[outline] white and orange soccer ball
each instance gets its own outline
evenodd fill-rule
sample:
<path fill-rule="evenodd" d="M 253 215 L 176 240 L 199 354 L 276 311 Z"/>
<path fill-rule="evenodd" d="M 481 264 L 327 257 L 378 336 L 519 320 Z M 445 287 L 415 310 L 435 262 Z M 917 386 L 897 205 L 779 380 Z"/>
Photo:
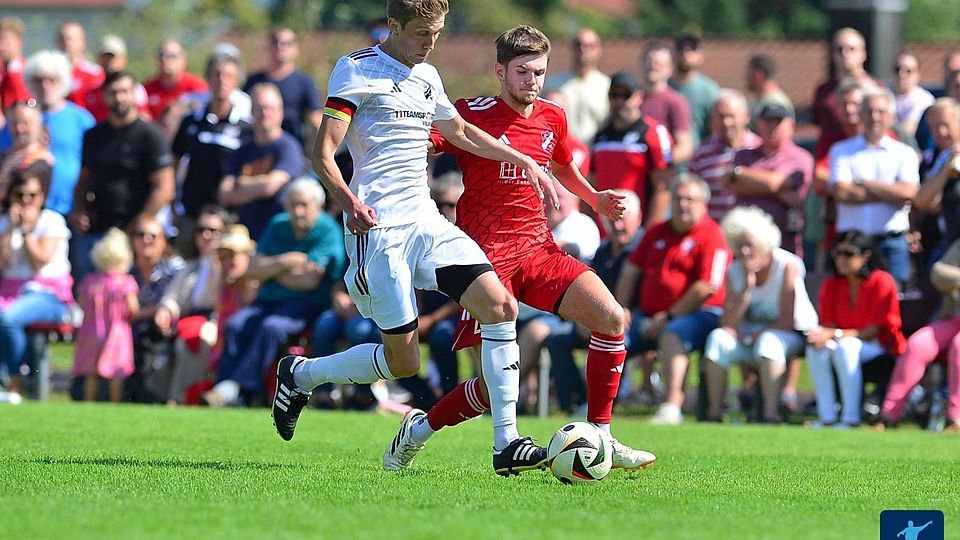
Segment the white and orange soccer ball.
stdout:
<path fill-rule="evenodd" d="M 596 483 L 603 479 L 610 471 L 612 464 L 612 446 L 608 437 L 594 425 L 584 422 L 572 422 L 563 426 L 554 434 L 549 443 L 547 461 L 554 476 L 564 484 L 581 483 Z"/>

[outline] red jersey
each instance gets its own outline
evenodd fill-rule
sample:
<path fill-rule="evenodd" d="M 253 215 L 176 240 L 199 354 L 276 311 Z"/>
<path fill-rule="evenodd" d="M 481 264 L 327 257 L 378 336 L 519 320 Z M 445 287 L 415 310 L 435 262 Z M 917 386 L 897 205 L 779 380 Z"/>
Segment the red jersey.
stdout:
<path fill-rule="evenodd" d="M 906 343 L 902 331 L 902 322 L 896 283 L 890 274 L 881 270 L 874 270 L 861 283 L 856 293 L 855 302 L 850 301 L 849 281 L 844 276 L 831 276 L 822 284 L 819 295 L 819 310 L 820 324 L 826 327 L 849 328 L 860 330 L 874 325 L 879 328 L 878 340 L 888 353 L 899 354 L 903 352 Z"/>
<path fill-rule="evenodd" d="M 676 233 L 669 221 L 658 223 L 644 235 L 639 245 L 629 258 L 629 262 L 635 265 L 643 272 L 637 304 L 645 315 L 650 316 L 670 308 L 697 281 L 702 280 L 711 284 L 717 290 L 701 306 L 722 309 L 725 299 L 724 280 L 730 256 L 722 230 L 714 220 L 705 215 L 702 220 L 686 233 Z"/>
<path fill-rule="evenodd" d="M 97 64 L 88 60 L 84 60 L 72 66 L 72 79 L 70 92 L 67 97 L 68 100 L 82 107 L 85 106 L 84 99 L 88 92 L 93 89 L 99 88 L 103 83 L 105 76 L 103 69 Z"/>
<path fill-rule="evenodd" d="M 16 102 L 21 101 L 26 101 L 31 95 L 25 84 L 23 77 L 24 58 L 20 57 L 10 61 L 0 73 L 0 110 L 5 111 Z"/>
<path fill-rule="evenodd" d="M 185 94 L 208 92 L 208 86 L 206 81 L 185 71 L 173 87 L 167 88 L 159 77 L 148 82 L 144 85 L 148 98 L 148 104 L 151 115 L 155 120 L 159 120 L 169 105 Z"/>
<path fill-rule="evenodd" d="M 634 191 L 640 199 L 641 209 L 646 210 L 648 194 L 651 186 L 650 176 L 653 171 L 666 169 L 669 165 L 671 146 L 671 137 L 665 126 L 645 115 L 626 130 L 615 130 L 608 125 L 602 128 L 595 136 L 592 149 L 591 165 L 594 176 L 594 187 L 599 191 L 610 189 L 624 189 Z"/>
<path fill-rule="evenodd" d="M 457 225 L 480 245 L 500 275 L 509 275 L 534 247 L 553 242 L 544 211 L 544 204 L 524 177 L 524 171 L 511 163 L 489 160 L 461 150 L 448 142 L 434 129 L 431 133 L 431 140 L 438 152 L 450 152 L 455 155 L 463 176 L 465 190 L 457 205 Z M 531 157 L 545 170 L 549 170 L 553 161 L 566 166 L 573 160 L 568 143 L 567 122 L 563 110 L 551 101 L 536 99 L 530 118 L 525 118 L 497 97 L 480 97 L 469 100 L 459 99 L 454 105 L 463 118 L 514 149 Z"/>
<path fill-rule="evenodd" d="M 102 85 L 88 91 L 82 104 L 94 117 L 98 123 L 106 120 L 109 115 L 109 110 L 103 98 L 102 86 Z M 135 102 L 144 120 L 153 120 L 148 105 L 146 92 L 142 84 L 136 82 L 135 91 Z"/>

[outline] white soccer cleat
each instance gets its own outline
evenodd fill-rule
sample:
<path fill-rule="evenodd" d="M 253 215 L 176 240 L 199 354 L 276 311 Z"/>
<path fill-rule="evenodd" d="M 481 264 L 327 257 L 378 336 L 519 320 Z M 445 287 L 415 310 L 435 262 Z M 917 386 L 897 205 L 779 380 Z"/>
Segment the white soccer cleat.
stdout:
<path fill-rule="evenodd" d="M 613 450 L 612 455 L 612 468 L 619 469 L 629 470 L 633 471 L 650 467 L 656 462 L 656 456 L 652 453 L 647 451 L 634 449 L 627 446 L 620 442 L 615 438 L 610 437 L 610 441 Z"/>
<path fill-rule="evenodd" d="M 664 403 L 658 409 L 655 415 L 651 418 L 650 423 L 656 425 L 677 425 L 683 423 L 683 417 L 680 408 L 675 405 Z"/>
<path fill-rule="evenodd" d="M 427 415 L 424 411 L 414 408 L 407 412 L 402 419 L 399 430 L 391 444 L 386 450 L 383 459 L 383 466 L 385 470 L 394 471 L 399 471 L 411 465 L 416 454 L 425 447 L 425 443 L 417 443 L 412 440 L 412 425 Z"/>

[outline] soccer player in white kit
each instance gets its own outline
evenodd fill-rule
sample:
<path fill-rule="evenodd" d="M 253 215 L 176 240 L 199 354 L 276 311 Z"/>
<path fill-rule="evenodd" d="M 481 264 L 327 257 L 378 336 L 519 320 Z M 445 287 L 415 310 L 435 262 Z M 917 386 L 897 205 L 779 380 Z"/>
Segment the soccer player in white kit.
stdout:
<path fill-rule="evenodd" d="M 519 391 L 519 349 L 516 343 L 517 302 L 502 285 L 483 251 L 473 240 L 442 216 L 430 196 L 427 181 L 427 153 L 431 124 L 452 144 L 480 156 L 517 165 L 542 198 L 544 190 L 555 205 L 556 197 L 551 179 L 533 159 L 502 144 L 485 132 L 464 121 L 445 94 L 438 72 L 424 61 L 435 46 L 449 8 L 446 0 L 387 0 L 389 36 L 383 44 L 341 56 L 330 77 L 327 101 L 314 152 L 314 166 L 325 186 L 345 211 L 345 242 L 351 262 L 344 279 L 360 314 L 375 321 L 381 330 L 384 344 L 363 344 L 324 358 L 283 357 L 278 366 L 277 384 L 272 413 L 279 436 L 290 441 L 310 391 L 322 383 L 364 383 L 410 376 L 419 372 L 420 359 L 415 288 L 441 291 L 457 301 L 481 323 L 481 360 L 483 377 L 488 389 L 494 434 L 494 471 L 506 475 L 545 466 L 546 450 L 516 431 L 516 403 Z M 384 457 L 385 468 L 395 470 L 408 466 L 422 445 L 410 442 L 409 429 L 424 413 L 415 409 L 405 416 L 399 432 Z M 334 162 L 334 152 L 344 139 L 354 161 L 354 174 L 348 186 Z"/>

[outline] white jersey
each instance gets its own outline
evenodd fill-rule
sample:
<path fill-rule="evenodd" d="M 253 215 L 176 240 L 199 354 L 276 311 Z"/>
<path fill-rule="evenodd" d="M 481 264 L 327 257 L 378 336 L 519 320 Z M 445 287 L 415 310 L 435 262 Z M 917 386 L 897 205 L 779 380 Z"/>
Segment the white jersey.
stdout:
<path fill-rule="evenodd" d="M 324 114 L 350 122 L 345 140 L 354 162 L 353 176 L 349 183 L 350 189 L 362 203 L 374 209 L 380 226 L 394 226 L 416 222 L 429 212 L 438 213 L 437 207 L 430 196 L 427 180 L 427 152 L 430 129 L 433 121 L 454 119 L 458 113 L 446 95 L 439 74 L 433 66 L 422 62 L 410 68 L 391 57 L 376 46 L 356 51 L 340 58 L 331 74 Z"/>

